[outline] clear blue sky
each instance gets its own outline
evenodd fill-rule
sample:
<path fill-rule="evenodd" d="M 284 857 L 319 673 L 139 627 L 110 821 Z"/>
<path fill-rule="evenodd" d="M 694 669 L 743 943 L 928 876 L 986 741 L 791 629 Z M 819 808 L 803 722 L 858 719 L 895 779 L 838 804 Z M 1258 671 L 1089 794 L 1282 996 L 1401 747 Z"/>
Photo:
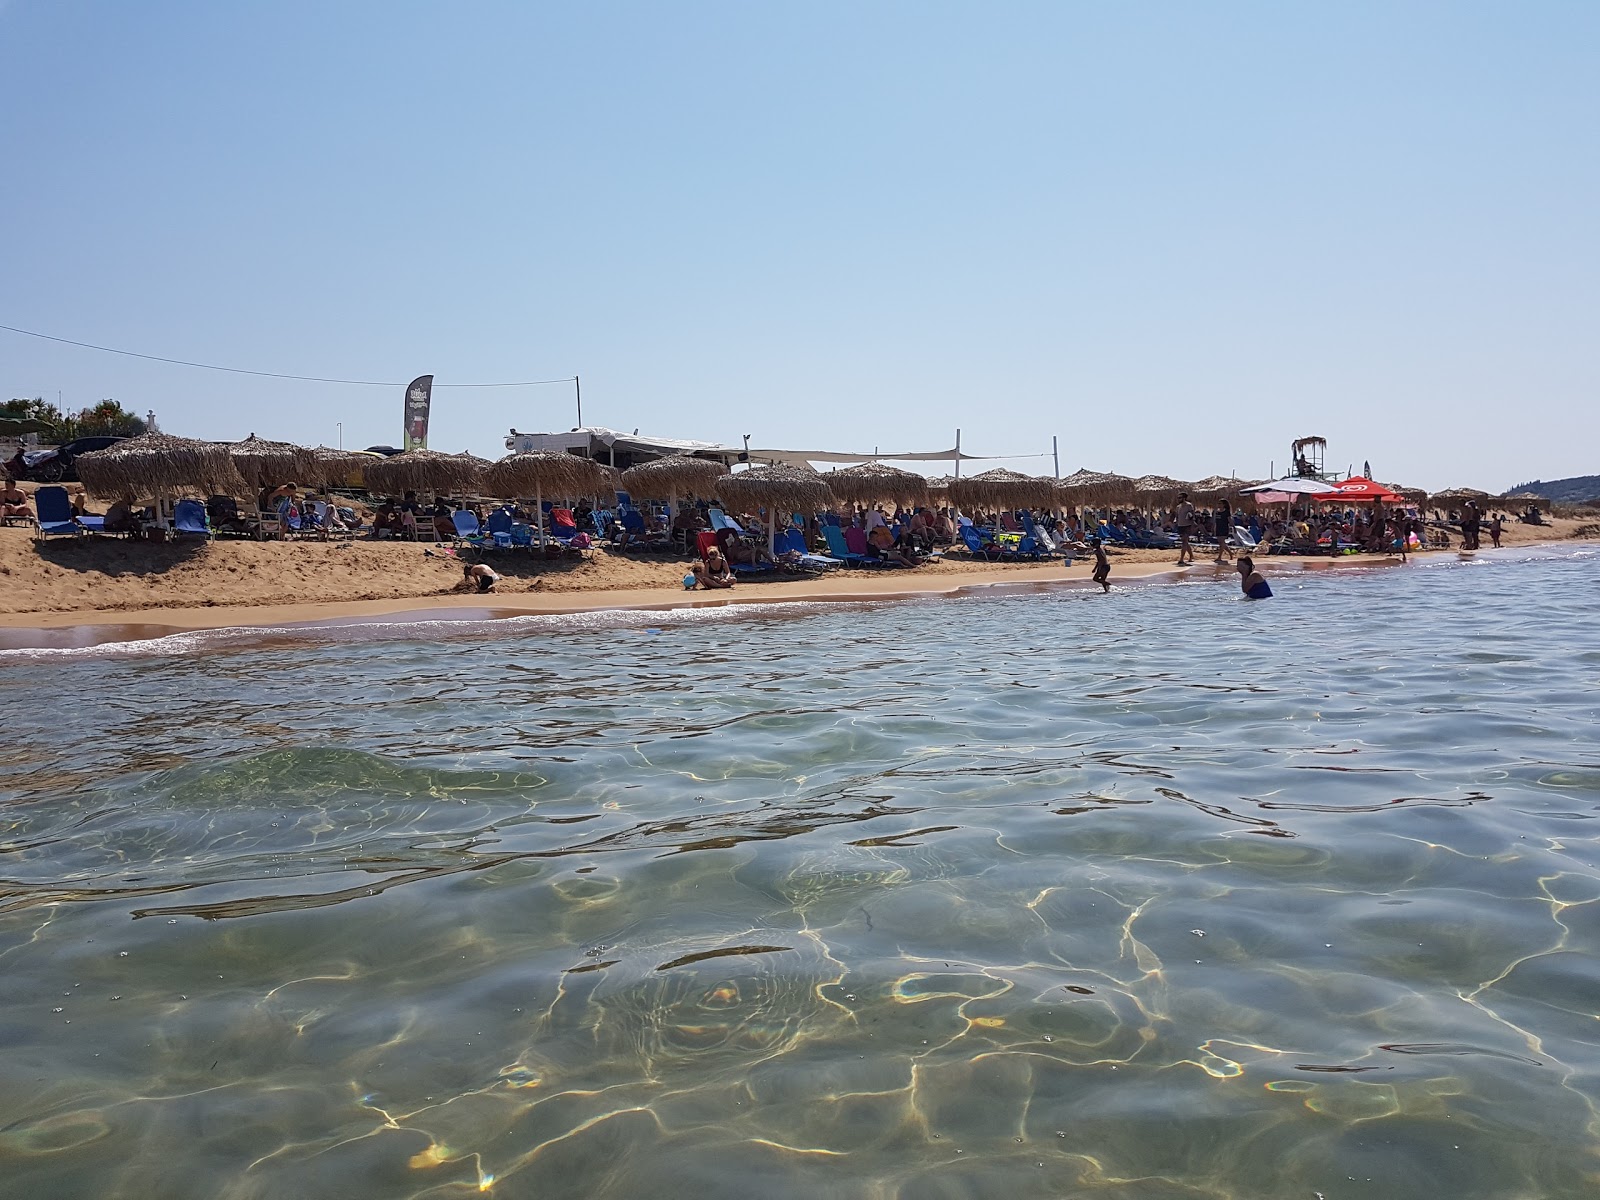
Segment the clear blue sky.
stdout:
<path fill-rule="evenodd" d="M 522 380 L 581 374 L 588 422 L 670 435 L 808 448 L 940 448 L 959 426 L 972 453 L 1040 453 L 1060 434 L 1063 474 L 1083 465 L 1126 472 L 1263 474 L 1296 434 L 1328 436 L 1330 462 L 1418 486 L 1484 486 L 1600 471 L 1600 3 L 1561 3 L 610 3 L 606 4 L 0 0 L 0 323 L 148 353 L 281 372 L 382 380 Z M 358 446 L 399 440 L 401 390 L 284 383 L 142 363 L 0 333 L 0 394 L 154 407 L 168 431 L 211 437 L 266 436 Z M 570 388 L 436 392 L 432 446 L 499 455 L 505 429 L 565 429 L 574 422 Z M 1048 474 L 1048 457 L 1009 464 Z"/>

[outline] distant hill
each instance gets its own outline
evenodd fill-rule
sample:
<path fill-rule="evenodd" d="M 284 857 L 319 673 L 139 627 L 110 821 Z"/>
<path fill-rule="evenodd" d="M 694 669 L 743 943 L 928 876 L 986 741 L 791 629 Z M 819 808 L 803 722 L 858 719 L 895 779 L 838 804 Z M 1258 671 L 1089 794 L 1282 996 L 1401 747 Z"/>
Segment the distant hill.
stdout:
<path fill-rule="evenodd" d="M 1545 497 L 1555 502 L 1574 504 L 1600 499 L 1600 475 L 1590 475 L 1545 482 L 1537 480 L 1517 485 L 1509 490 L 1508 494 L 1527 492 Z"/>

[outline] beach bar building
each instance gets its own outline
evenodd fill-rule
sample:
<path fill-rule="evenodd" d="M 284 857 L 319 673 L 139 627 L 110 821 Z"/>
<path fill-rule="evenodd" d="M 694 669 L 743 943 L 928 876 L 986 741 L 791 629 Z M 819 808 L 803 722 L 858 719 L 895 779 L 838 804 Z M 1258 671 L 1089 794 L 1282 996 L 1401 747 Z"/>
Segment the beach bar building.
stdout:
<path fill-rule="evenodd" d="M 504 443 L 510 453 L 548 452 L 572 454 L 621 470 L 675 455 L 684 455 L 711 460 L 728 467 L 740 460 L 742 450 L 717 443 L 639 435 L 637 431 L 630 433 L 599 427 L 578 427 L 563 433 L 522 433 L 513 428 Z"/>

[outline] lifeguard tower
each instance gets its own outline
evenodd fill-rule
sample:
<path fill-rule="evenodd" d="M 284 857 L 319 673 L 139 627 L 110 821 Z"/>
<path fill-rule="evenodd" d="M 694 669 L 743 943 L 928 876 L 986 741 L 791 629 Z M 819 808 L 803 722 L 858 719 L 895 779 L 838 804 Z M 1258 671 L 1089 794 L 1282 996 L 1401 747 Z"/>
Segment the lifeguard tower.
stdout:
<path fill-rule="evenodd" d="M 1291 469 L 1290 474 L 1294 477 L 1330 481 L 1325 469 L 1326 439 L 1319 436 L 1309 436 L 1293 440 L 1291 450 Z"/>

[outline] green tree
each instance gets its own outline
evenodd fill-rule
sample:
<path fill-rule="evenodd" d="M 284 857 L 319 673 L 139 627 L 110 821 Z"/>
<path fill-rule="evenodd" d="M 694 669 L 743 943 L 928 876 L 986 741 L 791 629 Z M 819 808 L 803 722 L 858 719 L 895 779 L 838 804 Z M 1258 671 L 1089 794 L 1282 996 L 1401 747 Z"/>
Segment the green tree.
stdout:
<path fill-rule="evenodd" d="M 16 398 L 0 405 L 0 416 L 22 419 L 34 419 L 44 421 L 59 427 L 65 424 L 67 419 L 56 406 L 47 402 L 41 396 L 32 398 Z"/>
<path fill-rule="evenodd" d="M 106 399 L 93 406 L 81 410 L 68 422 L 72 428 L 72 437 L 104 435 L 117 436 L 135 436 L 146 431 L 146 422 L 135 414 L 126 410 L 115 399 Z"/>

